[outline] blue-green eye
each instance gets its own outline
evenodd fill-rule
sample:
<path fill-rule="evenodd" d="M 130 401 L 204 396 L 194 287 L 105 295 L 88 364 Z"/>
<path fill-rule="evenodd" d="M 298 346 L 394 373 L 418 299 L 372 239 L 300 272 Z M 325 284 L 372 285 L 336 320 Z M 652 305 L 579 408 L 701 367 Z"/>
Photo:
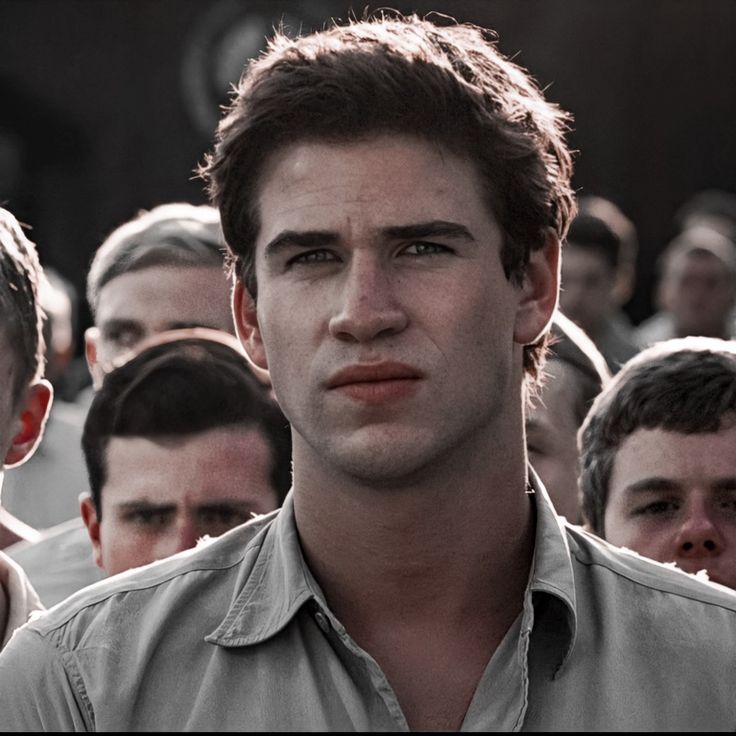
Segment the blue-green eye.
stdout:
<path fill-rule="evenodd" d="M 442 253 L 451 252 L 449 247 L 435 243 L 422 241 L 415 241 L 401 251 L 401 253 L 411 256 L 426 256 L 437 255 Z"/>

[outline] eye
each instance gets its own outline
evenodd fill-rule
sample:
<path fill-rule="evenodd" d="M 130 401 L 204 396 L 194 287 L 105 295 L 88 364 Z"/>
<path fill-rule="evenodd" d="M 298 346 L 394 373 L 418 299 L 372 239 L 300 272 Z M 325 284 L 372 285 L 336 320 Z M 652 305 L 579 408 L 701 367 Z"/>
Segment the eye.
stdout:
<path fill-rule="evenodd" d="M 415 241 L 410 244 L 401 251 L 401 255 L 406 255 L 414 257 L 439 255 L 440 254 L 453 252 L 452 249 L 444 245 L 432 242 L 422 241 Z"/>
<path fill-rule="evenodd" d="M 140 509 L 129 512 L 125 517 L 125 520 L 132 524 L 148 528 L 160 528 L 166 526 L 169 522 L 171 518 L 171 512 L 167 510 L 147 509 Z"/>
<path fill-rule="evenodd" d="M 103 339 L 107 342 L 118 347 L 123 348 L 133 347 L 142 337 L 142 331 L 134 327 L 111 327 L 103 330 Z"/>
<path fill-rule="evenodd" d="M 287 262 L 287 266 L 290 267 L 305 265 L 319 264 L 336 261 L 337 257 L 331 251 L 324 249 L 317 249 L 303 252 L 291 258 Z"/>
<path fill-rule="evenodd" d="M 658 500 L 635 509 L 635 515 L 650 515 L 655 516 L 669 514 L 676 512 L 680 506 L 678 502 L 667 500 Z"/>
<path fill-rule="evenodd" d="M 719 500 L 719 505 L 721 509 L 731 514 L 736 515 L 736 493 L 723 495 Z"/>

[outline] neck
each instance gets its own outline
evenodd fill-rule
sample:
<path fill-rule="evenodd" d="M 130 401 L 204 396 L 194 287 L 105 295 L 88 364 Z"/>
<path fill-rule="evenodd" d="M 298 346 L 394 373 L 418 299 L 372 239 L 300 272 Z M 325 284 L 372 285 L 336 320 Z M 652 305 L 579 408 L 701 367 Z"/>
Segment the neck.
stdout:
<path fill-rule="evenodd" d="M 515 617 L 521 606 L 533 552 L 534 520 L 531 498 L 525 493 L 526 467 L 522 430 L 489 435 L 414 476 L 376 485 L 342 475 L 315 463 L 299 438 L 295 438 L 294 467 L 294 497 L 296 520 L 305 557 L 332 609 L 350 631 L 350 623 L 371 628 L 371 618 L 384 624 L 392 615 L 397 622 L 441 615 L 466 622 L 469 610 L 479 617 Z"/>

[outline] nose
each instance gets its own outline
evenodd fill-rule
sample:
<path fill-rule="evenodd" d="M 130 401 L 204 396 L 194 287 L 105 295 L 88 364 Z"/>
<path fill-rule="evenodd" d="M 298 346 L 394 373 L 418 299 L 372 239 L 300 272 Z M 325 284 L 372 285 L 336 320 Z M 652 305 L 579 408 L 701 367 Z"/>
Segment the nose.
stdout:
<path fill-rule="evenodd" d="M 177 534 L 177 540 L 178 544 L 177 551 L 189 549 L 195 546 L 197 541 L 201 534 L 198 526 L 193 519 L 186 517 L 178 523 Z"/>
<path fill-rule="evenodd" d="M 381 336 L 397 334 L 407 327 L 408 320 L 407 314 L 397 298 L 395 276 L 390 271 L 390 266 L 382 263 L 374 253 L 360 254 L 355 253 L 352 259 L 342 287 L 338 312 L 330 319 L 329 326 L 330 334 L 338 339 L 351 342 L 366 342 Z"/>
<path fill-rule="evenodd" d="M 157 541 L 156 548 L 156 558 L 161 559 L 177 553 L 195 546 L 197 541 L 201 535 L 193 519 L 186 516 L 182 519 L 181 516 L 177 518 L 175 525 L 171 525 L 166 533 L 161 533 Z"/>
<path fill-rule="evenodd" d="M 708 557 L 715 557 L 721 554 L 724 544 L 724 540 L 710 510 L 701 502 L 688 509 L 688 516 L 681 525 L 677 538 L 677 551 L 680 558 L 685 559 L 694 559 Z"/>

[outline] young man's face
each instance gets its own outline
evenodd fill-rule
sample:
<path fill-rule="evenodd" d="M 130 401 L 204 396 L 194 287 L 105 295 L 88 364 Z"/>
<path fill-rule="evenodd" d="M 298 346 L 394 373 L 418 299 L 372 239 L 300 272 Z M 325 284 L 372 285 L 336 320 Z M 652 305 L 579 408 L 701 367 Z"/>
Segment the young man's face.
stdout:
<path fill-rule="evenodd" d="M 656 429 L 639 429 L 626 438 L 616 455 L 609 485 L 609 495 L 604 518 L 604 537 L 613 544 L 624 546 L 661 562 L 674 562 L 688 573 L 707 569 L 712 580 L 736 589 L 736 419 L 732 418 L 718 433 L 684 434 Z"/>
<path fill-rule="evenodd" d="M 250 519 L 253 513 L 262 515 L 278 507 L 278 496 L 270 481 L 271 451 L 262 433 L 254 428 L 215 428 L 198 434 L 155 441 L 144 438 L 112 437 L 106 451 L 107 480 L 102 490 L 102 519 L 99 523 L 90 498 L 83 500 L 82 514 L 93 544 L 97 564 L 110 575 L 145 564 L 195 546 L 198 539 L 205 535 L 216 536 Z"/>
<path fill-rule="evenodd" d="M 560 306 L 563 313 L 594 337 L 611 310 L 614 301 L 613 290 L 615 283 L 615 272 L 603 256 L 586 248 L 578 246 L 569 241 L 564 247 L 562 259 L 562 285 L 560 295 Z"/>
<path fill-rule="evenodd" d="M 183 327 L 204 326 L 234 334 L 230 295 L 230 283 L 222 268 L 215 266 L 171 266 L 159 265 L 125 273 L 105 284 L 100 291 L 95 327 L 88 331 L 88 359 L 93 376 L 98 385 L 104 372 L 110 371 L 113 361 L 153 334 Z M 95 348 L 90 356 L 90 340 Z"/>
<path fill-rule="evenodd" d="M 277 152 L 261 179 L 259 206 L 261 225 L 256 248 L 257 304 L 254 310 L 241 285 L 236 286 L 235 311 L 241 336 L 254 362 L 269 369 L 275 393 L 295 432 L 295 457 L 300 447 L 331 469 L 376 482 L 408 476 L 482 430 L 489 431 L 520 397 L 522 343 L 533 341 L 546 325 L 556 298 L 557 246 L 533 256 L 535 279 L 526 279 L 524 288 L 515 288 L 504 275 L 499 255 L 502 242 L 501 230 L 487 207 L 475 166 L 439 147 L 409 137 L 381 137 L 352 144 L 300 143 Z M 537 301 L 539 280 L 548 291 L 542 309 Z"/>

